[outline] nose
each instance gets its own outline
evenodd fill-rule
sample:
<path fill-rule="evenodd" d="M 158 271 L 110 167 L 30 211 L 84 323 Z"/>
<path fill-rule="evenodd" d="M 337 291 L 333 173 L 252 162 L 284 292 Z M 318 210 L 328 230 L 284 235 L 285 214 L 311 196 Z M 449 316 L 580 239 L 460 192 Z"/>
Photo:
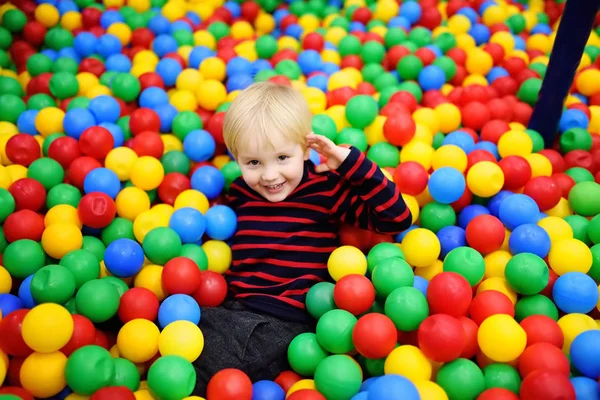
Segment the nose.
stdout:
<path fill-rule="evenodd" d="M 277 179 L 279 174 L 278 173 L 277 169 L 274 167 L 270 166 L 263 169 L 262 175 L 261 177 L 263 181 L 267 182 L 271 182 Z"/>

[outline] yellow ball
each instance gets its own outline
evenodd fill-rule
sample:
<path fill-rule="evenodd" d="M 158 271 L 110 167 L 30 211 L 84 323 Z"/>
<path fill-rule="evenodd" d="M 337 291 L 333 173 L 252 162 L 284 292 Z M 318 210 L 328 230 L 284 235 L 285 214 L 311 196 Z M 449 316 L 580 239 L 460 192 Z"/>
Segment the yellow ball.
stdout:
<path fill-rule="evenodd" d="M 510 32 L 500 31 L 493 34 L 490 38 L 490 43 L 498 44 L 503 47 L 506 54 L 511 53 L 514 48 L 515 44 L 514 38 Z"/>
<path fill-rule="evenodd" d="M 455 145 L 443 145 L 437 149 L 434 153 L 432 157 L 432 168 L 436 170 L 443 167 L 452 167 L 461 172 L 465 172 L 468 162 L 467 155 L 461 148 Z"/>
<path fill-rule="evenodd" d="M 120 191 L 115 200 L 117 212 L 118 216 L 133 221 L 141 213 L 150 209 L 150 199 L 145 191 L 137 187 L 128 187 Z"/>
<path fill-rule="evenodd" d="M 237 21 L 232 24 L 230 30 L 230 34 L 233 39 L 251 39 L 254 34 L 254 30 L 252 26 L 249 22 L 241 20 L 243 21 Z"/>
<path fill-rule="evenodd" d="M 327 100 L 325 95 L 322 91 L 317 88 L 313 87 L 307 87 L 301 91 L 303 95 L 309 106 L 310 111 L 314 114 L 320 114 L 324 112 L 327 104 Z"/>
<path fill-rule="evenodd" d="M 149 156 L 141 156 L 135 162 L 131 170 L 130 177 L 131 181 L 135 186 L 147 191 L 155 189 L 161 184 L 164 177 L 164 169 L 160 161 L 153 157 Z"/>
<path fill-rule="evenodd" d="M 262 13 L 257 16 L 254 22 L 255 27 L 257 31 L 257 33 L 262 34 L 267 34 L 272 32 L 275 28 L 276 22 L 272 15 L 266 13 Z"/>
<path fill-rule="evenodd" d="M 82 224 L 80 220 L 79 221 L 78 210 L 74 207 L 67 204 L 59 204 L 49 209 L 44 218 L 45 227 L 55 224 L 59 223 L 68 224 L 76 226 L 81 230 Z"/>
<path fill-rule="evenodd" d="M 533 34 L 527 38 L 526 43 L 526 50 L 536 50 L 540 51 L 545 54 L 548 54 L 550 51 L 552 46 L 551 41 L 547 35 L 543 34 Z"/>
<path fill-rule="evenodd" d="M 132 35 L 132 30 L 128 25 L 123 22 L 117 22 L 110 25 L 107 30 L 107 33 L 113 35 L 118 38 L 123 46 L 126 46 L 130 42 Z"/>
<path fill-rule="evenodd" d="M 175 200 L 174 205 L 175 210 L 186 207 L 190 207 L 195 209 L 199 211 L 204 214 L 208 211 L 209 207 L 209 202 L 204 194 L 196 190 L 192 189 L 189 189 L 182 192 L 177 196 Z"/>
<path fill-rule="evenodd" d="M 221 59 L 217 57 L 207 57 L 202 61 L 200 65 L 199 70 L 204 79 L 208 79 L 220 81 L 223 81 L 226 75 L 226 67 L 225 62 Z"/>
<path fill-rule="evenodd" d="M 502 188 L 504 184 L 504 175 L 502 169 L 495 163 L 488 161 L 483 161 L 475 164 L 470 168 L 467 174 L 467 185 L 470 191 L 474 194 L 481 197 L 490 197 L 498 193 Z"/>
<path fill-rule="evenodd" d="M 13 182 L 14 181 L 11 176 L 8 167 L 6 167 L 0 166 L 0 188 L 7 189 L 8 189 Z"/>
<path fill-rule="evenodd" d="M 423 107 L 413 112 L 412 116 L 415 122 L 416 123 L 421 124 L 427 127 L 432 132 L 436 132 L 440 131 L 440 116 L 434 109 Z"/>
<path fill-rule="evenodd" d="M 401 345 L 390 352 L 385 361 L 384 368 L 385 374 L 394 374 L 403 376 L 414 382 L 422 380 L 430 380 L 432 375 L 432 367 L 431 363 L 419 348 L 411 345 Z"/>
<path fill-rule="evenodd" d="M 439 257 L 441 250 L 441 246 L 438 238 L 432 231 L 422 228 L 418 228 L 409 231 L 404 237 L 401 244 L 402 249 L 405 255 L 406 262 L 415 267 L 426 267 L 431 265 Z"/>
<path fill-rule="evenodd" d="M 422 399 L 435 400 L 448 400 L 448 397 L 446 393 L 437 383 L 431 381 L 425 380 L 415 382 L 415 385 Z"/>
<path fill-rule="evenodd" d="M 169 103 L 175 107 L 179 112 L 186 111 L 195 111 L 198 106 L 196 95 L 190 90 L 175 90 L 173 94 L 169 97 Z"/>
<path fill-rule="evenodd" d="M 222 274 L 228 270 L 231 264 L 232 259 L 231 248 L 225 242 L 216 240 L 210 240 L 201 245 L 206 254 L 208 261 L 208 270 L 220 273 Z"/>
<path fill-rule="evenodd" d="M 58 24 L 60 18 L 60 14 L 57 8 L 51 4 L 45 3 L 37 6 L 34 13 L 35 19 L 47 28 L 51 28 Z"/>
<path fill-rule="evenodd" d="M 399 5 L 393 0 L 381 0 L 376 3 L 375 10 L 373 14 L 373 17 L 386 23 L 390 21 L 394 17 L 398 15 L 399 11 Z"/>
<path fill-rule="evenodd" d="M 539 220 L 537 224 L 548 233 L 552 244 L 564 239 L 572 239 L 574 235 L 572 228 L 567 221 L 562 218 L 553 216 L 549 216 Z"/>
<path fill-rule="evenodd" d="M 418 219 L 420 212 L 419 204 L 418 203 L 415 197 L 409 195 L 403 194 L 402 195 L 402 196 L 405 202 L 411 213 L 412 219 L 412 223 L 415 223 Z"/>
<path fill-rule="evenodd" d="M 135 54 L 132 61 L 134 65 L 148 65 L 153 67 L 156 66 L 159 61 L 158 56 L 150 50 L 143 50 Z"/>
<path fill-rule="evenodd" d="M 506 16 L 506 12 L 504 8 L 499 5 L 492 5 L 494 6 L 487 7 L 483 13 L 482 16 L 483 23 L 488 26 L 491 26 L 497 23 L 505 22 Z"/>
<path fill-rule="evenodd" d="M 138 157 L 134 150 L 125 146 L 112 149 L 107 155 L 105 159 L 105 167 L 114 172 L 118 177 L 120 181 L 126 181 L 130 179 L 130 173 Z"/>
<path fill-rule="evenodd" d="M 12 287 L 12 279 L 10 273 L 2 266 L 0 266 L 0 294 L 9 294 Z"/>
<path fill-rule="evenodd" d="M 552 175 L 552 165 L 549 159 L 541 154 L 537 153 L 532 153 L 524 156 L 529 164 L 532 170 L 532 178 L 540 176 L 548 176 L 548 177 Z"/>
<path fill-rule="evenodd" d="M 592 254 L 588 246 L 582 241 L 573 238 L 560 240 L 552 244 L 548 257 L 548 264 L 556 274 L 560 276 L 568 272 L 576 272 L 587 273 L 591 268 L 593 260 Z"/>
<path fill-rule="evenodd" d="M 372 123 L 364 129 L 367 139 L 368 145 L 371 146 L 378 143 L 387 142 L 383 133 L 383 126 L 387 118 L 386 116 L 377 115 Z"/>
<path fill-rule="evenodd" d="M 508 262 L 512 257 L 510 252 L 502 250 L 498 250 L 488 254 L 484 257 L 485 267 L 485 271 L 484 278 L 489 278 L 494 277 L 505 278 L 505 268 Z"/>
<path fill-rule="evenodd" d="M 19 376 L 22 387 L 34 396 L 38 398 L 46 398 L 51 397 L 61 392 L 66 386 L 66 381 L 64 372 L 68 358 L 62 353 L 58 351 L 48 353 L 32 353 L 25 359 L 21 367 Z"/>
<path fill-rule="evenodd" d="M 148 210 L 140 213 L 135 219 L 133 225 L 133 230 L 135 238 L 138 242 L 142 243 L 147 233 L 151 230 L 157 227 L 164 226 L 168 226 L 168 220 L 165 225 L 162 221 L 163 218 L 161 214 L 156 212 L 152 210 Z"/>
<path fill-rule="evenodd" d="M 62 17 L 60 23 L 61 27 L 67 30 L 72 31 L 82 27 L 82 16 L 79 12 L 73 11 L 67 11 Z"/>
<path fill-rule="evenodd" d="M 63 121 L 65 113 L 60 108 L 54 107 L 48 107 L 40 110 L 36 116 L 35 121 L 35 126 L 38 132 L 44 137 L 45 137 L 53 133 L 63 132 Z"/>
<path fill-rule="evenodd" d="M 163 16 L 165 16 L 169 21 L 174 22 L 174 21 L 184 17 L 186 12 L 186 7 L 185 3 L 177 1 L 168 1 L 162 8 L 161 12 Z"/>
<path fill-rule="evenodd" d="M 44 251 L 50 256 L 56 259 L 60 259 L 69 252 L 75 250 L 80 249 L 83 243 L 83 236 L 79 227 L 73 224 L 60 222 L 62 223 L 56 223 L 46 227 L 43 232 L 41 241 Z"/>
<path fill-rule="evenodd" d="M 178 138 L 172 134 L 162 134 L 161 137 L 164 147 L 164 154 L 165 154 L 170 151 L 183 151 L 183 144 L 179 138 Z"/>
<path fill-rule="evenodd" d="M 187 68 L 182 71 L 178 76 L 176 80 L 176 88 L 180 90 L 195 90 L 196 88 L 203 79 L 202 75 L 197 69 Z"/>
<path fill-rule="evenodd" d="M 434 150 L 431 146 L 421 141 L 412 140 L 400 150 L 400 159 L 402 163 L 410 161 L 416 162 L 422 165 L 426 170 L 430 169 L 432 165 L 432 161 Z"/>
<path fill-rule="evenodd" d="M 186 320 L 180 320 L 169 323 L 160 334 L 158 344 L 158 348 L 162 356 L 173 355 L 181 356 L 190 362 L 194 362 L 199 357 L 203 350 L 204 346 L 204 337 L 198 325 Z"/>
<path fill-rule="evenodd" d="M 199 106 L 206 110 L 213 111 L 217 109 L 227 98 L 227 91 L 224 85 L 217 80 L 211 79 L 207 79 L 199 83 L 196 92 L 196 96 Z"/>
<path fill-rule="evenodd" d="M 523 131 L 515 130 L 510 130 L 501 136 L 498 142 L 498 149 L 499 155 L 503 158 L 512 155 L 525 156 L 532 153 L 533 147 L 533 142 L 529 135 Z"/>
<path fill-rule="evenodd" d="M 570 313 L 561 317 L 557 322 L 564 336 L 564 341 L 562 350 L 566 354 L 570 354 L 570 348 L 573 340 L 580 334 L 586 331 L 598 329 L 598 325 L 594 319 L 588 315 L 575 313 Z"/>
<path fill-rule="evenodd" d="M 523 328 L 510 316 L 505 314 L 495 314 L 485 319 L 480 325 L 477 336 L 479 346 L 482 352 L 490 359 L 497 362 L 509 362 L 517 359 L 525 349 L 527 342 L 527 335 Z"/>
<path fill-rule="evenodd" d="M 327 109 L 325 113 L 328 116 L 333 120 L 336 126 L 336 129 L 338 132 L 349 125 L 346 119 L 345 114 L 345 107 L 340 105 L 336 105 Z"/>
<path fill-rule="evenodd" d="M 346 275 L 355 274 L 365 275 L 367 268 L 367 259 L 363 252 L 354 246 L 345 245 L 337 248 L 330 254 L 327 264 L 328 271 L 333 280 L 337 281 Z"/>
<path fill-rule="evenodd" d="M 464 15 L 456 14 L 448 19 L 447 23 L 447 27 L 451 33 L 456 34 L 463 34 L 468 33 L 472 26 L 469 18 Z"/>
<path fill-rule="evenodd" d="M 208 31 L 204 30 L 199 30 L 194 32 L 193 36 L 194 40 L 194 46 L 205 46 L 209 48 L 214 50 L 216 47 L 216 40 L 214 36 Z"/>
<path fill-rule="evenodd" d="M 315 383 L 313 379 L 302 379 L 293 384 L 289 389 L 286 394 L 286 398 L 290 396 L 292 393 L 305 389 L 312 390 L 316 390 L 316 388 Z"/>
<path fill-rule="evenodd" d="M 467 55 L 465 66 L 468 72 L 472 74 L 487 75 L 493 66 L 493 60 L 490 54 L 482 49 L 477 48 L 470 51 Z"/>
<path fill-rule="evenodd" d="M 459 128 L 461 123 L 461 113 L 459 109 L 454 105 L 450 103 L 443 103 L 434 108 L 437 118 L 439 122 L 439 130 L 443 133 L 448 133 L 453 131 Z"/>
<path fill-rule="evenodd" d="M 127 5 L 135 10 L 139 13 L 142 13 L 149 10 L 151 7 L 151 2 L 148 0 L 127 0 Z"/>
<path fill-rule="evenodd" d="M 74 327 L 73 319 L 69 311 L 62 306 L 54 303 L 44 303 L 36 306 L 28 312 L 23 320 L 22 327 L 22 333 L 23 339 L 28 346 L 35 351 L 41 353 L 52 353 L 57 351 L 65 345 L 70 339 L 73 333 Z"/>
<path fill-rule="evenodd" d="M 550 209 L 545 211 L 546 215 L 555 217 L 564 218 L 568 216 L 573 214 L 572 210 L 567 199 L 561 197 L 557 205 Z"/>
<path fill-rule="evenodd" d="M 151 291 L 155 294 L 159 301 L 161 301 L 165 299 L 167 295 L 162 286 L 162 275 L 163 267 L 158 265 L 151 264 L 143 267 L 141 271 L 137 274 L 134 280 L 134 287 L 138 287 L 145 288 Z"/>
<path fill-rule="evenodd" d="M 27 178 L 27 168 L 21 165 L 15 164 L 12 165 L 9 165 L 5 167 L 6 174 L 7 172 L 10 177 L 11 181 L 11 183 L 23 178 Z M 0 187 L 3 187 L 0 182 Z"/>
<path fill-rule="evenodd" d="M 509 286 L 507 281 L 502 277 L 492 277 L 486 279 L 480 283 L 477 289 L 477 294 L 487 290 L 493 290 L 498 291 L 506 295 L 514 305 L 517 301 L 517 293 Z"/>
<path fill-rule="evenodd" d="M 151 321 L 139 318 L 127 322 L 119 331 L 117 337 L 117 344 L 119 352 L 121 356 L 135 363 L 139 363 L 148 361 L 157 354 L 160 333 L 158 327 Z"/>

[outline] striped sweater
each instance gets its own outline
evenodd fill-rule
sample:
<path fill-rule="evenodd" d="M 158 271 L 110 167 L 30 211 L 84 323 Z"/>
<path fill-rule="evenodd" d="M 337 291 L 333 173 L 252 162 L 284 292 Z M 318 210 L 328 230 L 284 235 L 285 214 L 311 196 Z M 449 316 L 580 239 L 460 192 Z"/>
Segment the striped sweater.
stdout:
<path fill-rule="evenodd" d="M 271 314 L 281 319 L 300 322 L 306 322 L 310 320 L 304 304 L 306 292 L 316 283 L 330 279 L 327 268 L 327 261 L 331 252 L 339 246 L 339 224 L 346 223 L 383 234 L 396 234 L 411 226 L 411 214 L 395 184 L 386 178 L 377 165 L 372 162 L 359 150 L 353 147 L 349 155 L 335 172 L 316 173 L 312 161 L 305 161 L 303 178 L 298 186 L 284 201 L 275 203 L 268 202 L 239 178 L 231 184 L 229 194 L 230 204 L 238 216 L 238 229 L 231 241 L 232 265 L 226 275 L 231 295 L 248 308 Z"/>

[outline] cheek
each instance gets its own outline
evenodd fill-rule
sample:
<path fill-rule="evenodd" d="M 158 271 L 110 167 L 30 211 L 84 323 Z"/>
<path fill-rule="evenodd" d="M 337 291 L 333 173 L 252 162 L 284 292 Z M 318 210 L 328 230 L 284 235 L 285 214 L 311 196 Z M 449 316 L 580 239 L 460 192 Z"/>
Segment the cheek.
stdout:
<path fill-rule="evenodd" d="M 256 184 L 258 181 L 260 176 L 260 172 L 259 171 L 255 169 L 251 170 L 245 168 L 241 168 L 242 173 L 242 177 L 247 184 L 250 185 Z"/>

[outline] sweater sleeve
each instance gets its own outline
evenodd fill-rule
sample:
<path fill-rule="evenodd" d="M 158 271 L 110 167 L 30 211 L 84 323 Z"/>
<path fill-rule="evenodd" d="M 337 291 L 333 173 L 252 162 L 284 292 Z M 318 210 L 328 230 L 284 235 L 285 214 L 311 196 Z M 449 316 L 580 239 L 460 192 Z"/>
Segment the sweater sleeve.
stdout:
<path fill-rule="evenodd" d="M 351 152 L 336 171 L 342 179 L 334 196 L 335 201 L 331 212 L 343 222 L 382 234 L 397 234 L 409 228 L 412 223 L 412 217 L 410 211 L 405 203 L 397 186 L 384 175 L 380 168 L 355 147 L 351 147 Z"/>

